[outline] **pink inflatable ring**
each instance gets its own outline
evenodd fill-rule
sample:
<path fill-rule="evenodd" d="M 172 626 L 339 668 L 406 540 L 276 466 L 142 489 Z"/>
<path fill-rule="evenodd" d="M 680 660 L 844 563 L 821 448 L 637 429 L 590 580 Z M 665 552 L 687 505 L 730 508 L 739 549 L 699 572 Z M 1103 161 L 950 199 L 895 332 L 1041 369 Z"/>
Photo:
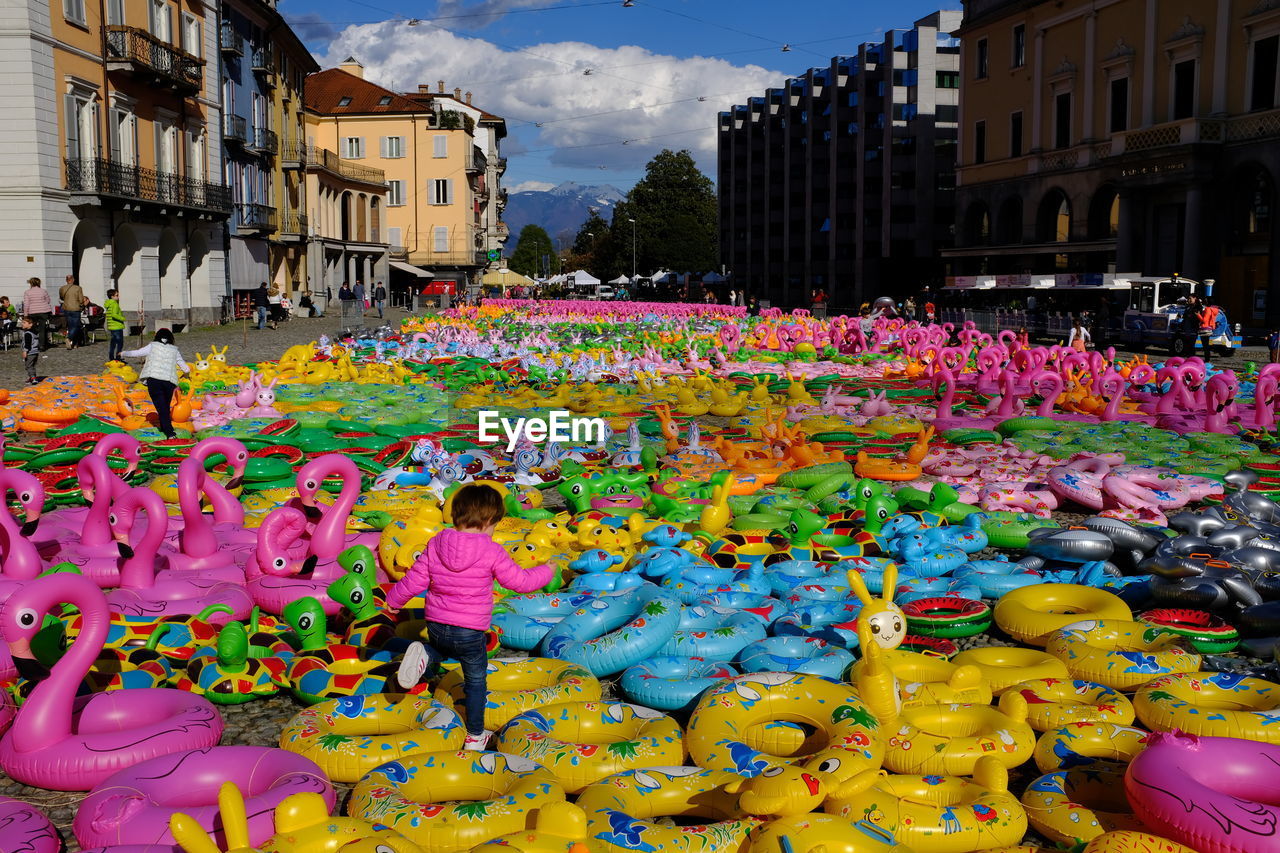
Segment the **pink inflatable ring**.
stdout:
<path fill-rule="evenodd" d="M 7 851 L 21 851 L 25 853 L 56 853 L 62 849 L 61 839 L 50 820 L 33 806 L 20 800 L 0 796 L 0 849 Z"/>
<path fill-rule="evenodd" d="M 251 844 L 258 845 L 274 834 L 274 808 L 285 798 L 295 793 L 319 792 L 331 810 L 336 800 L 335 792 L 321 768 L 307 758 L 282 749 L 252 746 L 226 746 L 192 750 L 151 759 L 114 774 L 94 789 L 81 804 L 73 825 L 76 837 L 83 847 L 135 844 L 175 844 L 168 821 L 176 811 L 193 817 L 209 833 L 219 821 L 218 793 L 223 783 L 231 780 L 244 792 Z"/>
<path fill-rule="evenodd" d="M 1223 737 L 1199 737 L 1176 731 L 1151 735 L 1146 749 L 1132 760 L 1125 775 L 1125 791 L 1136 816 L 1150 829 L 1203 853 L 1280 853 L 1280 792 L 1280 745 Z"/>

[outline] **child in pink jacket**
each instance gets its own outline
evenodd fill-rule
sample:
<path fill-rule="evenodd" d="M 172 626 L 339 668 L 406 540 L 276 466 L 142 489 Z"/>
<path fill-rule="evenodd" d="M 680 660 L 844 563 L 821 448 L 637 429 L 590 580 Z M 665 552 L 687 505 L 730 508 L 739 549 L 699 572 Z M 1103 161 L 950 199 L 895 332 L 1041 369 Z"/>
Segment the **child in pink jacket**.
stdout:
<path fill-rule="evenodd" d="M 503 587 L 520 592 L 534 591 L 550 583 L 554 572 L 549 565 L 523 570 L 492 537 L 496 525 L 506 513 L 500 492 L 487 485 L 466 485 L 453 495 L 452 508 L 453 529 L 446 529 L 435 535 L 407 574 L 388 592 L 386 607 L 392 616 L 416 595 L 424 594 L 429 646 L 417 641 L 406 650 L 396 678 L 402 688 L 410 691 L 434 670 L 443 657 L 459 660 L 464 678 L 464 706 L 467 730 L 465 749 L 483 750 L 492 734 L 484 730 L 484 714 L 487 698 L 487 669 L 486 632 L 490 627 L 494 601 L 493 584 L 495 577 Z"/>

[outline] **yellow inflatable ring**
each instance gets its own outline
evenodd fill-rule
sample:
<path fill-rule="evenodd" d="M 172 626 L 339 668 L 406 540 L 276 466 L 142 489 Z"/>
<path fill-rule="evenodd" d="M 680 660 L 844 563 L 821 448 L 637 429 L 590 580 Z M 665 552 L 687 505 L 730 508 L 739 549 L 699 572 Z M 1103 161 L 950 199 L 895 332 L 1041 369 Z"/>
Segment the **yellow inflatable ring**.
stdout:
<path fill-rule="evenodd" d="M 1027 706 L 1018 696 L 1006 711 L 989 706 L 957 704 L 903 708 L 896 732 L 890 736 L 883 766 L 894 773 L 946 775 L 971 775 L 979 758 L 990 755 L 1007 768 L 1021 764 L 1032 756 L 1036 735 L 1026 721 Z"/>
<path fill-rule="evenodd" d="M 742 781 L 735 773 L 682 766 L 669 766 L 629 771 L 586 786 L 575 803 L 586 813 L 589 837 L 630 849 L 655 849 L 668 853 L 714 853 L 718 851 L 746 849 L 746 839 L 764 820 L 744 814 L 738 805 L 739 797 L 727 789 Z M 675 816 L 704 819 L 712 822 L 677 826 L 657 823 L 657 819 Z M 633 840 L 640 839 L 632 846 L 622 841 L 622 831 Z"/>
<path fill-rule="evenodd" d="M 1124 787 L 1124 768 L 1100 765 L 1087 768 L 1054 771 L 1038 778 L 1029 785 L 1021 798 L 1032 828 L 1053 842 L 1072 846 L 1088 841 L 1106 832 L 1118 829 L 1142 829 L 1141 823 L 1130 813 Z"/>
<path fill-rule="evenodd" d="M 515 717 L 496 734 L 495 749 L 527 758 L 540 764 L 553 773 L 568 793 L 577 793 L 590 784 L 623 771 L 645 767 L 683 765 L 685 755 L 682 730 L 675 720 L 654 710 L 624 703 L 596 702 L 568 702 L 531 709 Z"/>
<path fill-rule="evenodd" d="M 1137 831 L 1120 830 L 1106 833 L 1091 840 L 1081 853 L 1198 853 L 1193 849 L 1159 836 Z"/>
<path fill-rule="evenodd" d="M 1082 680 L 1066 680 L 1053 678 L 1024 681 L 1012 687 L 1001 696 L 1002 710 L 1006 699 L 1019 695 L 1028 705 L 1028 723 L 1037 731 L 1042 732 L 1059 728 L 1073 722 L 1109 722 L 1127 726 L 1135 720 L 1134 706 L 1127 697 L 1112 688 Z"/>
<path fill-rule="evenodd" d="M 1012 590 L 1001 597 L 995 606 L 993 616 L 998 626 L 1012 637 L 1025 644 L 1043 647 L 1053 632 L 1069 624 L 1084 620 L 1111 619 L 1131 620 L 1133 616 L 1130 608 L 1117 596 L 1107 591 L 1086 586 L 1067 584 L 1038 584 Z"/>
<path fill-rule="evenodd" d="M 513 718 L 525 711 L 546 705 L 575 701 L 596 701 L 602 697 L 600 682 L 586 668 L 565 661 L 541 658 L 496 658 L 488 662 L 488 697 L 485 714 L 485 729 L 497 731 Z M 455 706 L 463 701 L 463 677 L 460 669 L 453 669 L 442 676 L 435 690 L 435 698 L 446 705 Z"/>
<path fill-rule="evenodd" d="M 1187 652 L 1179 644 L 1185 639 L 1173 631 L 1147 623 L 1128 620 L 1102 620 L 1076 623 L 1053 633 L 1046 646 L 1046 651 L 1063 662 L 1072 676 L 1122 690 L 1131 691 L 1145 683 L 1165 674 L 1197 672 L 1201 667 L 1202 655 Z"/>
<path fill-rule="evenodd" d="M 726 681 L 705 693 L 692 713 L 686 735 L 687 748 L 695 763 L 704 768 L 731 771 L 743 776 L 755 776 L 774 766 L 796 764 L 808 771 L 821 773 L 830 794 L 839 796 L 859 773 L 879 768 L 885 752 L 884 734 L 876 717 L 851 686 L 815 676 L 792 673 L 764 672 L 743 675 Z M 812 754 L 770 754 L 754 748 L 745 741 L 756 726 L 778 720 L 807 725 L 820 730 L 812 738 L 823 746 Z"/>
<path fill-rule="evenodd" d="M 1008 771 L 995 759 L 987 755 L 977 761 L 973 780 L 955 776 L 919 775 L 884 776 L 866 790 L 847 798 L 827 800 L 823 810 L 853 820 L 865 820 L 892 834 L 895 839 L 914 850 L 935 853 L 965 853 L 1019 843 L 1028 829 L 1027 815 L 1016 797 L 1008 791 Z"/>
<path fill-rule="evenodd" d="M 897 843 L 892 835 L 866 821 L 853 822 L 838 816 L 821 813 L 811 813 L 770 821 L 751 835 L 749 850 L 753 853 L 791 853 L 822 850 L 826 853 L 915 853 L 909 847 Z"/>
<path fill-rule="evenodd" d="M 462 751 L 423 753 L 378 766 L 358 782 L 352 792 L 347 810 L 350 815 L 394 829 L 432 853 L 460 853 L 495 837 L 532 827 L 540 806 L 565 800 L 565 793 L 552 774 L 523 757 L 491 752 Z"/>
<path fill-rule="evenodd" d="M 281 748 L 303 755 L 318 764 L 333 781 L 355 782 L 378 765 L 415 753 L 462 749 L 466 728 L 453 710 L 426 697 L 370 694 L 328 700 L 301 710 L 285 727 L 278 742 Z"/>
<path fill-rule="evenodd" d="M 941 657 L 898 649 L 881 652 L 881 658 L 897 679 L 902 706 L 966 703 L 971 704 L 990 704 L 993 694 L 980 669 L 972 666 L 961 667 Z M 863 666 L 863 659 L 859 659 L 850 670 L 849 680 L 855 684 Z"/>
<path fill-rule="evenodd" d="M 1143 685 L 1135 694 L 1134 703 L 1138 717 L 1143 724 L 1156 731 L 1167 732 L 1177 729 L 1198 736 L 1218 736 L 1280 744 L 1280 685 L 1260 679 L 1229 673 L 1194 672 L 1165 676 Z"/>
<path fill-rule="evenodd" d="M 1009 647 L 992 646 L 970 649 L 957 654 L 951 661 L 957 665 L 970 665 L 979 669 L 994 695 L 999 695 L 1014 685 L 1027 680 L 1063 678 L 1068 678 L 1068 668 L 1053 656 L 1037 650 Z"/>
<path fill-rule="evenodd" d="M 1126 764 L 1144 749 L 1149 732 L 1139 728 L 1103 722 L 1077 722 L 1043 733 L 1037 741 L 1033 757 L 1038 768 L 1043 774 L 1059 769 L 1090 765 L 1101 760 Z"/>

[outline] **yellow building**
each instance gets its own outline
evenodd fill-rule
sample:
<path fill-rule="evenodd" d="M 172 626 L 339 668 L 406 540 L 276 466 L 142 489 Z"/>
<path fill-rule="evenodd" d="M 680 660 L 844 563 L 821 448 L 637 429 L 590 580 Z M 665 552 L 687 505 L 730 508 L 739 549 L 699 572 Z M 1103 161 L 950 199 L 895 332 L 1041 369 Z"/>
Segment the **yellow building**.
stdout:
<path fill-rule="evenodd" d="M 0 102 L 8 144 L 0 175 L 7 227 L 0 241 L 0 268 L 5 273 L 0 291 L 17 298 L 30 275 L 40 276 L 55 292 L 66 274 L 77 274 L 87 296 L 100 304 L 108 288 L 119 287 L 122 307 L 135 323 L 180 326 L 216 316 L 224 288 L 224 225 L 230 210 L 230 195 L 221 181 L 221 156 L 217 26 L 212 8 L 200 0 L 24 0 L 0 9 L 0 26 L 9 36 Z"/>
<path fill-rule="evenodd" d="M 1273 224 L 1280 167 L 1280 3 L 1247 0 L 972 0 L 965 3 L 962 37 L 961 126 L 957 248 L 946 252 L 959 274 L 1107 273 L 1179 274 L 1218 281 L 1214 296 L 1234 321 L 1255 326 L 1275 320 L 1276 308 L 1267 313 L 1268 294 L 1280 295 L 1280 264 L 1268 259 L 1280 254 L 1280 229 Z"/>
<path fill-rule="evenodd" d="M 327 311 L 343 282 L 388 283 L 388 237 L 384 220 L 388 188 L 385 172 L 341 157 L 333 150 L 312 146 L 306 150 L 306 197 L 308 205 L 309 236 L 307 246 L 308 286 L 320 305 Z M 307 138 L 314 138 L 320 122 L 319 116 L 308 112 L 306 127 Z M 410 269 L 416 278 L 419 271 Z"/>
<path fill-rule="evenodd" d="M 506 130 L 504 121 L 471 105 L 470 94 L 433 92 L 422 86 L 417 93 L 400 94 L 366 81 L 360 64 L 351 58 L 340 67 L 316 73 L 307 79 L 308 145 L 337 152 L 342 161 L 383 170 L 387 183 L 384 223 L 380 212 L 377 220 L 391 246 L 392 258 L 400 263 L 390 278 L 401 295 L 422 276 L 405 265 L 428 271 L 438 284 L 451 281 L 464 286 L 478 282 L 479 273 L 488 267 L 490 252 L 499 252 L 507 234 L 500 221 L 500 175 L 505 166 L 497 147 Z M 356 193 L 341 214 L 355 223 L 362 214 Z"/>

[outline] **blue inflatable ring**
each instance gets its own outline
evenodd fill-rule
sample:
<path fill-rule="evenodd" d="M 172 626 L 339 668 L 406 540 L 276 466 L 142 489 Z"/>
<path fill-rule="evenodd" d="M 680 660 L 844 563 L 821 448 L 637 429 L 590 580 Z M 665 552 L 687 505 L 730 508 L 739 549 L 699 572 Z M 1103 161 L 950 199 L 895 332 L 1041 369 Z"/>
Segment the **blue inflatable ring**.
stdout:
<path fill-rule="evenodd" d="M 744 673 L 759 672 L 793 672 L 841 680 L 846 670 L 856 661 L 854 655 L 848 651 L 820 640 L 795 636 L 765 638 L 749 645 L 739 654 L 738 664 Z"/>
<path fill-rule="evenodd" d="M 629 667 L 622 675 L 621 688 L 629 699 L 655 709 L 666 711 L 683 710 L 695 704 L 703 692 L 724 680 L 735 677 L 738 673 L 732 665 L 724 662 L 707 660 L 697 657 L 659 656 Z"/>
<path fill-rule="evenodd" d="M 542 642 L 542 654 L 547 657 L 565 660 L 584 666 L 597 676 L 615 674 L 640 661 L 653 656 L 675 634 L 682 610 L 676 601 L 656 586 L 646 584 L 613 596 L 594 598 L 565 618 L 548 633 Z"/>

